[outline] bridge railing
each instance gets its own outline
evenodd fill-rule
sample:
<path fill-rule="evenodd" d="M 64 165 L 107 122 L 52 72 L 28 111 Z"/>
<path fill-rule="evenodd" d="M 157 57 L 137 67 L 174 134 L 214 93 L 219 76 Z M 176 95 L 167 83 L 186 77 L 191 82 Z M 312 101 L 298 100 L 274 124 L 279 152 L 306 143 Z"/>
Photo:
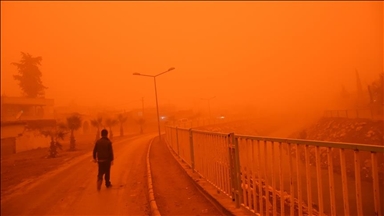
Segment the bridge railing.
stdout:
<path fill-rule="evenodd" d="M 231 121 L 231 118 L 197 118 L 199 119 L 180 121 L 169 121 L 164 125 L 169 126 L 184 128 L 193 128 L 211 125 L 215 125 L 220 124 L 227 123 Z"/>
<path fill-rule="evenodd" d="M 185 128 L 168 127 L 166 129 L 166 140 L 171 149 L 197 173 L 229 198 L 235 201 L 237 207 L 243 206 L 255 214 L 270 215 L 382 215 L 381 203 L 384 199 L 383 183 L 384 163 L 383 157 L 384 146 L 380 146 L 333 142 L 327 142 L 239 135 L 233 133 L 229 134 L 211 132 Z"/>

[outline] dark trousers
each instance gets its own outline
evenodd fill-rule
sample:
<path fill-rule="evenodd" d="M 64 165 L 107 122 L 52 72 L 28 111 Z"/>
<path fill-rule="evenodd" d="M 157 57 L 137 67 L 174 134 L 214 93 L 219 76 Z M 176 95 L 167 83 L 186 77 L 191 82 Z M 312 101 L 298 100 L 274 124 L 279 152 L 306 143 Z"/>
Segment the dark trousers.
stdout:
<path fill-rule="evenodd" d="M 106 186 L 109 186 L 111 184 L 110 181 L 110 171 L 111 163 L 110 161 L 106 161 L 104 162 L 98 162 L 98 175 L 97 177 L 98 181 L 102 181 L 104 175 L 105 182 Z"/>

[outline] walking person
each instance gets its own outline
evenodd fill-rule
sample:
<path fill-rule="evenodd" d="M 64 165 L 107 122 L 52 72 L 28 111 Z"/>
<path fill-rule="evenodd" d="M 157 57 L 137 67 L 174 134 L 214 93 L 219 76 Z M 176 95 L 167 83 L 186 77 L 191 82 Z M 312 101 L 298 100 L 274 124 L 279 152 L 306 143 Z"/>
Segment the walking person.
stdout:
<path fill-rule="evenodd" d="M 94 162 L 98 163 L 97 187 L 100 191 L 103 180 L 103 176 L 104 176 L 105 182 L 106 187 L 108 188 L 112 186 L 110 180 L 110 171 L 111 165 L 113 165 L 114 156 L 113 152 L 112 143 L 108 137 L 108 132 L 105 128 L 101 132 L 101 137 L 95 144 L 93 151 L 93 156 Z"/>

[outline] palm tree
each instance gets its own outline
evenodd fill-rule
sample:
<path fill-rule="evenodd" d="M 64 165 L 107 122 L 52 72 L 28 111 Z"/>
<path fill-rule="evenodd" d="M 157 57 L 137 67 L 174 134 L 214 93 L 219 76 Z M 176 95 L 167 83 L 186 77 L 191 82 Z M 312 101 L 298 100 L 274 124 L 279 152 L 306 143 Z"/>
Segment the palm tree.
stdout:
<path fill-rule="evenodd" d="M 67 121 L 67 127 L 70 131 L 71 132 L 70 141 L 70 148 L 68 148 L 72 151 L 75 150 L 75 146 L 76 142 L 74 135 L 74 131 L 79 130 L 82 124 L 82 120 L 80 115 L 76 113 L 75 113 L 66 119 Z"/>
<path fill-rule="evenodd" d="M 64 140 L 66 133 L 67 135 L 66 129 L 66 125 L 62 124 L 60 124 L 51 128 L 47 128 L 40 131 L 40 133 L 46 137 L 50 137 L 51 139 L 49 150 L 49 154 L 48 157 L 50 158 L 54 158 L 57 156 L 58 150 L 58 149 L 62 150 L 62 146 L 60 142 L 58 141 L 63 140 Z"/>
<path fill-rule="evenodd" d="M 136 123 L 140 125 L 140 133 L 143 134 L 143 126 L 145 122 L 145 119 L 143 117 L 139 117 L 141 118 L 136 119 Z"/>
<path fill-rule="evenodd" d="M 123 122 L 124 124 L 127 120 L 127 117 L 122 114 L 119 114 L 117 117 L 117 119 L 120 124 L 120 136 L 124 136 L 123 126 Z"/>
<path fill-rule="evenodd" d="M 97 117 L 99 118 L 93 119 L 90 121 L 92 126 L 96 128 L 97 130 L 95 142 L 96 141 L 100 138 L 100 129 L 102 126 L 102 119 L 103 121 L 102 117 Z"/>
<path fill-rule="evenodd" d="M 107 118 L 109 119 L 106 119 L 105 123 L 106 125 L 109 129 L 109 135 L 110 133 L 109 138 L 111 139 L 113 138 L 113 134 L 112 127 L 116 125 L 118 122 L 118 120 L 111 118 Z"/>

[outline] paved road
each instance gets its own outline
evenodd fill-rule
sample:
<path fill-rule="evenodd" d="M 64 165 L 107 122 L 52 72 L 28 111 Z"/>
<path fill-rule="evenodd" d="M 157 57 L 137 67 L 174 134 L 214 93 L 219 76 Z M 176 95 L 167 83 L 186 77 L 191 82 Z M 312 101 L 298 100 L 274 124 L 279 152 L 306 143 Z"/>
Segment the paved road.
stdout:
<path fill-rule="evenodd" d="M 1 197 L 1 215 L 149 215 L 149 209 L 146 180 L 146 156 L 150 139 L 156 136 L 152 134 L 128 139 L 114 143 L 115 161 L 111 171 L 111 181 L 114 187 L 106 189 L 104 184 L 100 192 L 96 190 L 96 185 L 97 165 L 91 162 L 91 154 L 82 156 L 71 161 L 59 169 L 45 175 L 20 188 L 11 195 L 7 197 Z"/>

